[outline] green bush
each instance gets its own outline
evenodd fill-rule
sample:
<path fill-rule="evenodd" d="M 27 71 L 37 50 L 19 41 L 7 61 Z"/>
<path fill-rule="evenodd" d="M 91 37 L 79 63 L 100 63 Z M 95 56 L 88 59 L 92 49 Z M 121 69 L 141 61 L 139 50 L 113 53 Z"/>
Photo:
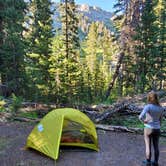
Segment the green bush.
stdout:
<path fill-rule="evenodd" d="M 6 103 L 4 99 L 0 96 L 0 112 L 5 112 L 5 110 L 6 110 L 4 106 Z"/>
<path fill-rule="evenodd" d="M 38 116 L 36 112 L 35 111 L 33 112 L 22 112 L 18 115 L 21 117 L 31 118 L 35 119 L 39 117 Z"/>
<path fill-rule="evenodd" d="M 12 99 L 11 97 L 12 102 L 10 106 L 10 108 L 11 112 L 15 114 L 15 112 L 16 114 L 21 106 L 23 100 L 22 97 L 18 97 L 14 94 L 12 94 Z"/>

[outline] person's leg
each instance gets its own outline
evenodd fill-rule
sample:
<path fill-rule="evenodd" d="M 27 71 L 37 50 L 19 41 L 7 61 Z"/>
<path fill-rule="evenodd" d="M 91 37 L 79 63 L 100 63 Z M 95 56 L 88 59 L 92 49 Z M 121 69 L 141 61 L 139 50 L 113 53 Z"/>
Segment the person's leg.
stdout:
<path fill-rule="evenodd" d="M 144 134 L 145 146 L 146 158 L 147 162 L 150 162 L 151 160 L 151 137 L 152 129 L 148 128 L 145 128 L 144 130 Z"/>
<path fill-rule="evenodd" d="M 154 163 L 157 164 L 158 164 L 159 156 L 159 143 L 160 131 L 161 130 L 157 129 L 153 131 L 152 137 L 154 150 Z"/>

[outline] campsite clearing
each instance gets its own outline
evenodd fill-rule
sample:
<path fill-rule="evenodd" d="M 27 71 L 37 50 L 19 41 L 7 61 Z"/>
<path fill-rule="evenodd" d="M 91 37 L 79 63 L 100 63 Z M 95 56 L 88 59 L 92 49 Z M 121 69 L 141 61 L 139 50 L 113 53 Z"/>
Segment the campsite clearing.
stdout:
<path fill-rule="evenodd" d="M 112 132 L 108 132 L 101 130 L 97 130 L 99 141 L 100 151 L 96 152 L 91 150 L 79 148 L 60 148 L 60 156 L 56 162 L 48 157 L 45 156 L 33 150 L 25 150 L 24 148 L 26 141 L 28 135 L 35 125 L 34 123 L 7 122 L 9 123 L 0 123 L 0 160 L 1 166 L 61 166 L 110 166 L 108 165 L 115 166 L 141 166 L 141 161 L 144 160 L 144 144 L 142 135 L 137 135 L 129 133 Z M 161 138 L 160 145 L 161 146 L 160 151 L 160 166 L 165 166 L 166 160 L 166 138 Z"/>

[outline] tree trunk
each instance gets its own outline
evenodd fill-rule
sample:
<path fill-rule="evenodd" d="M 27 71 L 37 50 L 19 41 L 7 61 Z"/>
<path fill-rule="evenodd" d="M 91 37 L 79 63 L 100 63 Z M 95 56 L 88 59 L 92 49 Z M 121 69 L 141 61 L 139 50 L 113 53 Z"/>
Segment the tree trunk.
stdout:
<path fill-rule="evenodd" d="M 1 15 L 0 18 L 0 49 L 2 47 L 3 43 L 3 34 L 2 36 L 3 32 L 3 19 Z M 0 11 L 3 11 L 3 2 L 0 2 Z M 0 63 L 2 66 L 3 62 L 2 57 L 0 55 Z M 2 83 L 2 74 L 0 71 L 0 83 Z M 0 53 L 1 55 L 1 51 Z"/>
<path fill-rule="evenodd" d="M 121 52 L 119 56 L 119 57 L 115 71 L 114 76 L 113 74 L 113 78 L 109 85 L 106 93 L 105 99 L 106 101 L 109 96 L 114 85 L 115 81 L 119 74 L 119 72 L 122 62 L 124 56 L 124 52 Z"/>

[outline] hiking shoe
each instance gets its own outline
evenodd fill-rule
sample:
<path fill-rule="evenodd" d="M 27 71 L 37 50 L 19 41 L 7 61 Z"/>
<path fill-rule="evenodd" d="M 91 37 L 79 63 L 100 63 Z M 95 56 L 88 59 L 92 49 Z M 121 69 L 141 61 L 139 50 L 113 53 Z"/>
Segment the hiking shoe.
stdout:
<path fill-rule="evenodd" d="M 151 166 L 151 162 L 150 162 L 146 160 L 142 162 L 144 166 Z"/>
<path fill-rule="evenodd" d="M 151 166 L 159 166 L 158 163 L 157 163 L 153 161 L 152 163 L 151 161 Z"/>

